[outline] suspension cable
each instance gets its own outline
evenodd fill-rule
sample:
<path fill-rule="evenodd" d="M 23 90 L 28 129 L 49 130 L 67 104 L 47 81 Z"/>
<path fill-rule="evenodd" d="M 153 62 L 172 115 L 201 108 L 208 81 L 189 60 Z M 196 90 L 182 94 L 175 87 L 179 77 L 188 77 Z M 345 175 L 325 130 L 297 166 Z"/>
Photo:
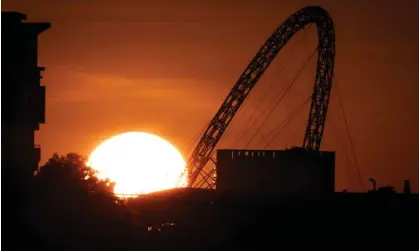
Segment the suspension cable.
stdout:
<path fill-rule="evenodd" d="M 268 146 L 272 143 L 272 141 L 278 137 L 279 135 L 286 127 L 295 117 L 304 107 L 312 98 L 312 95 L 310 95 L 303 103 L 298 106 L 296 110 L 295 110 L 279 124 L 279 126 L 273 129 L 268 135 L 268 136 L 272 134 L 275 130 L 279 129 L 275 134 L 267 143 L 264 148 L 264 150 L 266 150 Z"/>
<path fill-rule="evenodd" d="M 250 98 L 254 92 L 250 92 L 247 98 L 243 101 L 241 110 L 243 110 L 243 109 L 248 102 L 247 102 Z M 244 118 L 244 113 L 240 112 L 237 117 L 234 121 L 239 121 L 243 116 Z M 229 130 L 230 127 L 231 129 L 231 124 L 228 128 L 227 126 L 225 133 L 224 131 L 224 137 L 225 139 L 228 134 Z M 281 65 L 277 66 L 275 66 L 279 68 L 280 72 L 282 72 L 283 68 L 283 66 Z M 268 89 L 271 89 L 273 87 L 273 83 L 272 82 Z M 271 75 L 274 75 L 276 69 L 275 68 Z M 250 119 L 250 118 L 249 118 L 247 122 L 247 125 Z M 266 72 L 265 74 L 262 76 L 266 76 Z M 262 99 L 259 101 L 263 101 L 263 99 Z M 234 123 L 233 121 L 232 123 Z"/>
<path fill-rule="evenodd" d="M 246 135 L 252 127 L 259 119 L 260 117 L 264 112 L 259 115 L 256 119 L 252 120 L 256 112 L 265 100 L 265 96 L 262 96 L 259 101 L 255 108 L 253 110 L 249 117 L 244 125 L 250 125 L 246 128 L 247 127 L 242 127 L 242 131 L 241 129 L 238 134 L 241 135 L 240 137 L 236 138 L 237 139 L 233 142 L 233 146 L 234 145 Z M 275 81 L 272 81 L 270 84 L 268 89 L 267 92 L 270 92 L 273 87 L 275 83 Z M 282 72 L 284 68 L 285 67 L 281 67 L 279 71 L 280 72 Z"/>
<path fill-rule="evenodd" d="M 338 138 L 338 145 L 342 147 L 344 154 L 343 158 L 344 165 L 343 170 L 344 168 L 344 179 L 345 189 L 347 189 L 349 184 L 348 183 L 348 177 L 350 176 L 348 172 L 348 166 L 352 166 L 352 164 L 348 154 L 348 150 L 344 143 L 344 139 L 340 137 L 342 136 L 342 134 L 340 130 L 338 129 L 343 129 L 339 126 L 338 121 L 334 121 L 334 114 L 332 113 L 333 109 L 330 109 L 328 113 L 328 120 L 329 128 L 335 128 L 338 135 L 335 137 Z M 332 106 L 332 108 L 334 107 L 336 106 Z M 339 118 L 336 119 L 339 120 Z"/>
<path fill-rule="evenodd" d="M 199 140 L 199 136 L 203 134 L 206 128 L 208 127 L 209 123 L 208 121 L 199 131 L 189 142 L 187 145 L 186 149 L 183 150 L 186 150 L 188 152 L 190 149 L 194 144 L 195 143 Z"/>
<path fill-rule="evenodd" d="M 302 72 L 306 67 L 309 61 L 315 54 L 315 53 L 318 49 L 318 47 L 316 47 L 316 48 L 313 52 L 303 64 L 299 71 L 298 71 L 296 75 L 290 83 L 285 90 L 283 94 L 278 100 L 270 111 L 266 118 L 264 119 L 262 123 L 255 132 L 250 139 L 246 145 L 245 148 L 247 148 L 256 135 L 260 130 L 269 118 L 270 116 L 280 103 L 291 88 L 301 74 Z"/>
<path fill-rule="evenodd" d="M 252 112 L 250 116 L 244 124 L 245 125 L 249 124 L 252 120 L 251 120 L 254 114 L 261 105 L 265 99 L 263 95 L 259 100 L 259 101 L 256 107 Z M 282 64 L 278 64 L 280 65 L 274 66 L 274 70 L 272 72 L 272 77 L 275 77 L 284 71 L 284 67 Z M 244 130 L 244 133 L 242 132 L 245 127 L 242 127 L 242 131 L 241 129 L 239 135 L 246 135 L 248 131 L 251 127 L 252 125 L 251 126 L 247 128 L 247 130 Z M 275 83 L 275 81 L 272 81 L 269 86 L 267 92 L 271 92 L 270 91 L 273 87 Z M 238 137 L 233 143 L 234 146 L 236 144 L 238 140 L 242 139 L 242 137 Z M 248 98 L 243 102 L 243 106 L 245 105 L 252 93 L 250 93 Z M 226 129 L 225 135 L 224 138 L 228 133 L 231 126 Z M 236 120 L 237 122 L 240 118 L 239 116 L 238 120 Z M 204 127 L 202 131 L 206 129 Z M 200 136 L 203 132 L 199 134 Z M 216 151 L 213 153 L 216 154 Z"/>
<path fill-rule="evenodd" d="M 245 125 L 250 124 L 243 133 L 240 133 L 241 137 L 239 137 L 235 140 L 233 144 L 234 146 L 237 142 L 238 141 L 244 138 L 253 126 L 256 125 L 256 124 L 265 113 L 268 110 L 269 106 L 268 106 L 258 115 L 256 119 L 252 120 L 253 116 L 256 112 L 265 99 L 265 96 L 262 96 L 259 103 L 258 104 L 245 124 Z M 272 89 L 274 83 L 277 83 L 274 81 L 272 81 L 268 90 Z M 284 91 L 284 88 L 282 88 L 278 94 L 278 95 Z M 282 72 L 284 68 L 285 67 L 281 67 L 280 72 Z M 292 51 L 293 53 L 294 55 L 295 51 Z"/>
<path fill-rule="evenodd" d="M 337 92 L 341 110 L 344 118 L 345 127 L 347 132 L 351 149 L 351 150 L 354 160 L 355 165 L 357 170 L 358 178 L 359 178 L 362 190 L 364 190 L 364 186 L 360 170 L 356 155 L 354 145 L 351 134 L 349 128 L 347 119 L 345 111 L 343 104 L 342 97 L 341 97 L 336 76 L 334 76 L 334 80 L 336 87 Z"/>
<path fill-rule="evenodd" d="M 210 122 L 206 123 L 204 127 L 196 134 L 195 135 L 189 142 L 186 147 L 185 149 L 185 147 L 181 149 L 185 153 L 189 151 L 192 146 L 199 140 L 199 136 L 203 134 L 204 132 L 204 131 L 209 124 L 209 123 Z M 180 174 L 178 179 L 176 182 L 177 186 L 182 185 L 180 182 L 184 179 L 183 178 L 187 177 L 188 170 L 185 167 L 185 170 Z"/>

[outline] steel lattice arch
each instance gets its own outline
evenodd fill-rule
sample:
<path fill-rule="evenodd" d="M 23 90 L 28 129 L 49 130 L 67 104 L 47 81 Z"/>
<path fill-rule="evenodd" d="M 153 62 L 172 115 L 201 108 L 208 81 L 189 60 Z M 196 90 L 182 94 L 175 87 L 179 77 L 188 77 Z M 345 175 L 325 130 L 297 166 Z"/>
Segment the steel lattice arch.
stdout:
<path fill-rule="evenodd" d="M 327 11 L 320 7 L 316 6 L 308 6 L 298 11 L 292 15 L 281 25 L 277 28 L 261 48 L 240 77 L 224 101 L 217 113 L 211 121 L 190 157 L 187 164 L 188 172 L 188 187 L 195 187 L 198 176 L 202 175 L 205 180 L 204 168 L 209 160 L 217 144 L 243 102 L 264 72 L 269 66 L 279 52 L 295 34 L 309 24 L 316 24 L 318 32 L 318 49 L 317 69 L 308 121 L 304 138 L 303 147 L 309 150 L 319 151 L 324 130 L 332 83 L 334 66 L 335 50 L 335 33 L 333 21 Z"/>

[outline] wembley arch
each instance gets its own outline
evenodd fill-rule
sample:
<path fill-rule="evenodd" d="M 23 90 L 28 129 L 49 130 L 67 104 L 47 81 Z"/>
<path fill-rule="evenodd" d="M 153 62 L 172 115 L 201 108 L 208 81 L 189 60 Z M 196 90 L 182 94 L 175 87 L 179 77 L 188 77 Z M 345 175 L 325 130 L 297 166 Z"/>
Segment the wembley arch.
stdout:
<path fill-rule="evenodd" d="M 205 180 L 207 174 L 203 169 L 210 159 L 215 147 L 245 99 L 279 52 L 295 34 L 309 24 L 316 24 L 318 33 L 318 51 L 317 68 L 308 121 L 304 138 L 303 147 L 309 150 L 319 150 L 324 130 L 331 91 L 334 67 L 335 49 L 335 31 L 333 22 L 327 11 L 318 6 L 308 6 L 296 12 L 288 18 L 273 33 L 263 45 L 256 55 L 241 75 L 205 131 L 191 155 L 188 161 L 188 186 L 193 187 L 199 175 L 201 174 Z"/>

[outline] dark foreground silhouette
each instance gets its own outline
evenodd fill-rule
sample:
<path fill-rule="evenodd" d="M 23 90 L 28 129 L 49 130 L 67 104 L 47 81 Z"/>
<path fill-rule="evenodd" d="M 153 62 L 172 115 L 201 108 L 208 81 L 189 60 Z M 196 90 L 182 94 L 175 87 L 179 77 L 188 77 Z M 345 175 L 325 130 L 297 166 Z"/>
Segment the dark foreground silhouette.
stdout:
<path fill-rule="evenodd" d="M 390 190 L 385 190 L 364 194 L 338 193 L 332 198 L 307 202 L 298 200 L 281 204 L 265 204 L 253 205 L 251 201 L 220 200 L 212 191 L 194 189 L 176 189 L 125 201 L 119 200 L 110 193 L 112 186 L 108 181 L 100 181 L 94 178 L 92 170 L 85 166 L 85 159 L 77 154 L 70 154 L 66 156 L 54 155 L 24 187 L 18 172 L 14 175 L 10 172 L 7 180 L 2 178 L 3 194 L 3 240 L 2 245 L 5 250 L 22 250 L 28 247 L 44 250 L 217 250 L 232 250 L 250 248 L 277 248 L 289 246 L 293 248 L 309 246 L 313 248 L 326 246 L 341 248 L 355 245 L 364 246 L 368 244 L 377 247 L 396 243 L 398 248 L 411 242 L 412 248 L 417 245 L 418 227 L 419 195 L 398 194 Z"/>

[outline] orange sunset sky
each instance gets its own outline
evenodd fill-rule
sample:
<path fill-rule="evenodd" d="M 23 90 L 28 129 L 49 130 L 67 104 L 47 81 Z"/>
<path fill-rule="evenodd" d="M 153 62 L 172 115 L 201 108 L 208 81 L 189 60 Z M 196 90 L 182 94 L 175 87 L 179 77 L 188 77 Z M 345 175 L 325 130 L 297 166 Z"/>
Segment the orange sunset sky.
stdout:
<path fill-rule="evenodd" d="M 52 22 L 52 28 L 41 34 L 39 41 L 39 65 L 46 67 L 41 83 L 47 87 L 46 122 L 37 134 L 36 140 L 42 147 L 42 164 L 54 153 L 78 152 L 87 155 L 102 141 L 116 134 L 128 131 L 146 131 L 159 134 L 183 150 L 185 160 L 189 157 L 188 147 L 192 139 L 214 115 L 235 82 L 267 38 L 288 16 L 306 5 L 320 5 L 330 13 L 336 27 L 336 50 L 335 75 L 346 113 L 365 189 L 370 187 L 367 179 L 374 176 L 379 186 L 392 185 L 401 190 L 404 179 L 411 179 L 413 190 L 419 191 L 419 48 L 419 1 L 412 0 L 394 1 L 373 0 L 287 1 L 192 1 L 64 0 L 2 0 L 2 9 L 22 12 L 28 15 L 28 21 Z M 278 97 L 317 45 L 316 28 L 312 26 L 296 35 L 280 53 L 236 116 L 217 148 L 244 148 L 252 133 L 243 134 L 250 115 L 263 99 L 254 116 L 272 107 Z M 322 149 L 337 151 L 336 177 L 337 189 L 361 190 L 339 102 L 336 84 L 332 92 Z M 252 143 L 249 148 L 263 148 L 270 137 L 269 132 L 300 105 L 312 91 L 314 81 L 316 61 L 314 57 Z M 307 105 L 268 148 L 281 149 L 295 145 L 302 145 L 309 107 Z"/>

